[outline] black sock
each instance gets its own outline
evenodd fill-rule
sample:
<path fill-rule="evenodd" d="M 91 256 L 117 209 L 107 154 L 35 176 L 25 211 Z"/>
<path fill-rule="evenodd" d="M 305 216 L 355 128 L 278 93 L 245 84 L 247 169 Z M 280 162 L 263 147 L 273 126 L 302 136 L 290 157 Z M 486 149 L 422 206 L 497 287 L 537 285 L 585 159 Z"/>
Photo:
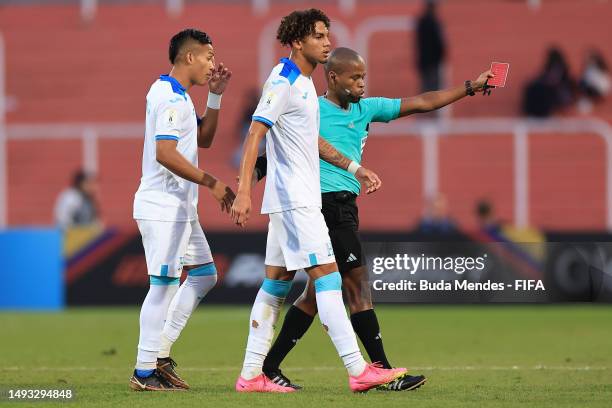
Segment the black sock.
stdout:
<path fill-rule="evenodd" d="M 292 305 L 286 315 L 280 332 L 269 352 L 264 362 L 263 367 L 264 372 L 278 369 L 281 363 L 297 342 L 306 332 L 315 318 L 307 314 L 297 307 Z"/>
<path fill-rule="evenodd" d="M 372 362 L 380 362 L 384 368 L 390 368 L 392 367 L 385 354 L 382 339 L 380 335 L 380 330 L 376 315 L 373 309 L 370 309 L 350 315 L 352 325 L 354 330 L 361 341 L 369 356 Z"/>

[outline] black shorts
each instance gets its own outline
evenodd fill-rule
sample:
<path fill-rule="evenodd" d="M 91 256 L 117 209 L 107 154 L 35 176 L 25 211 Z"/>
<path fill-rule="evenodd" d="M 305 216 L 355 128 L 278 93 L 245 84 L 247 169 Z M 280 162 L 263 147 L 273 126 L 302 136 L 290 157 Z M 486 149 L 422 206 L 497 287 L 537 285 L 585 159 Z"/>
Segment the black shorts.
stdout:
<path fill-rule="evenodd" d="M 363 258 L 362 247 L 358 231 L 359 226 L 358 209 L 356 203 L 356 194 L 347 191 L 322 193 L 322 212 L 326 222 L 339 271 L 342 274 L 354 268 L 365 265 Z"/>

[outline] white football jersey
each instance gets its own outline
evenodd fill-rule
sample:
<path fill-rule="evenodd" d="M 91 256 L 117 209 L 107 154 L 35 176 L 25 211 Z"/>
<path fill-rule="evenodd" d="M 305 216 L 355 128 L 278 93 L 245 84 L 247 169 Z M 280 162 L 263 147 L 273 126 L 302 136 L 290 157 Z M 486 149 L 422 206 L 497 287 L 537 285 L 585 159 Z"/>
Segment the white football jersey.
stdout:
<path fill-rule="evenodd" d="M 198 185 L 174 174 L 156 161 L 156 140 L 177 140 L 177 151 L 196 167 L 198 166 L 197 119 L 194 106 L 184 87 L 173 77 L 162 75 L 151 87 L 146 98 L 146 121 L 142 165 L 142 175 L 140 185 L 135 195 L 133 214 L 134 219 L 166 221 L 192 221 L 197 219 Z"/>
<path fill-rule="evenodd" d="M 320 176 L 318 146 L 319 124 L 319 106 L 315 89 L 312 79 L 301 74 L 299 67 L 291 60 L 283 57 L 280 64 L 274 67 L 264 86 L 261 98 L 253 117 L 253 121 L 259 121 L 270 127 L 266 137 L 267 172 L 265 189 L 261 214 L 280 212 L 302 207 L 321 207 Z"/>

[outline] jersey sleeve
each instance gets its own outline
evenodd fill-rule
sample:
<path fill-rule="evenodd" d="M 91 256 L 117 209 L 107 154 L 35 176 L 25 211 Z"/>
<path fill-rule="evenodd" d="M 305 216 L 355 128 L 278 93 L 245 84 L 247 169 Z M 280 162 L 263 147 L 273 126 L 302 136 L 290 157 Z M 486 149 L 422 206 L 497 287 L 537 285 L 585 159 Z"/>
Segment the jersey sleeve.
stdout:
<path fill-rule="evenodd" d="M 290 96 L 291 85 L 288 79 L 278 75 L 277 77 L 268 79 L 264 87 L 261 98 L 255 111 L 252 117 L 253 121 L 258 121 L 264 123 L 269 127 L 273 126 L 281 115 L 286 112 Z"/>
<path fill-rule="evenodd" d="M 180 137 L 180 130 L 182 127 L 183 116 L 179 105 L 180 104 L 173 100 L 164 100 L 159 103 L 155 110 L 156 119 L 155 122 L 155 140 L 173 140 L 178 141 Z"/>
<path fill-rule="evenodd" d="M 400 111 L 401 99 L 392 99 L 380 97 L 374 97 L 372 98 L 367 98 L 365 99 L 371 112 L 372 117 L 371 122 L 388 122 L 398 118 Z"/>

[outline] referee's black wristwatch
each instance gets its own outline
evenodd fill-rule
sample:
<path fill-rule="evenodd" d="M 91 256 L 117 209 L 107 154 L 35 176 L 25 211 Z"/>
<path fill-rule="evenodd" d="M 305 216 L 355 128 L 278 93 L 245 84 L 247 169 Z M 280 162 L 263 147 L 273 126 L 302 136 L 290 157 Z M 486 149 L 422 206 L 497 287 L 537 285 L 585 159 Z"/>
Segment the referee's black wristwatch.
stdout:
<path fill-rule="evenodd" d="M 470 96 L 474 96 L 475 94 L 474 90 L 473 90 L 471 81 L 470 80 L 466 80 L 465 83 L 466 94 Z"/>

